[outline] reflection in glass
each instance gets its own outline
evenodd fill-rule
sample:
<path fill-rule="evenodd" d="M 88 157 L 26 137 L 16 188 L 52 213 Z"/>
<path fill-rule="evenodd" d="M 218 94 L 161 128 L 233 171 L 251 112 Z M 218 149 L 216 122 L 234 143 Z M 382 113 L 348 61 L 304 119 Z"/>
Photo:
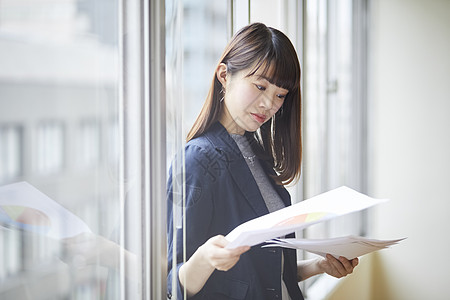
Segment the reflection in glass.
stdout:
<path fill-rule="evenodd" d="M 99 123 L 95 120 L 83 120 L 79 125 L 79 144 L 78 142 L 79 148 L 78 152 L 79 154 L 79 164 L 83 167 L 89 167 L 99 163 L 100 159 L 100 148 L 101 136 L 100 127 Z M 114 145 L 111 146 L 114 148 Z"/>
<path fill-rule="evenodd" d="M 181 190 L 184 184 L 183 171 L 183 158 L 179 155 L 175 161 L 175 153 L 183 149 L 188 131 L 191 127 L 207 95 L 211 77 L 218 60 L 227 41 L 227 1 L 208 1 L 168 0 L 166 4 L 166 65 L 167 133 L 167 165 L 172 164 L 173 181 L 181 183 L 173 185 L 174 200 L 173 205 L 175 229 L 181 227 L 183 221 L 182 216 L 184 208 Z M 173 242 L 176 244 L 176 238 Z"/>
<path fill-rule="evenodd" d="M 0 8 L 0 186 L 26 181 L 84 222 L 93 232 L 62 239 L 48 236 L 46 230 L 34 231 L 26 229 L 53 226 L 35 209 L 18 205 L 2 205 L 0 211 L 0 299 L 123 299 L 127 296 L 139 298 L 137 289 L 139 278 L 135 272 L 136 256 L 123 247 L 125 232 L 123 228 L 126 205 L 121 194 L 120 156 L 122 151 L 120 132 L 120 104 L 121 84 L 119 8 L 121 4 L 116 0 L 1 0 Z M 126 228 L 135 233 L 127 239 L 137 241 L 133 244 L 140 245 L 139 231 L 134 228 Z"/>
<path fill-rule="evenodd" d="M 46 122 L 37 125 L 36 136 L 36 155 L 35 159 L 36 163 L 36 171 L 41 174 L 48 174 L 61 172 L 63 167 L 64 153 L 64 127 L 61 122 Z"/>
<path fill-rule="evenodd" d="M 21 155 L 22 141 L 22 127 L 14 125 L 2 126 L 0 124 L 0 181 L 7 180 L 12 178 L 16 178 L 21 175 L 22 169 L 22 159 Z"/>

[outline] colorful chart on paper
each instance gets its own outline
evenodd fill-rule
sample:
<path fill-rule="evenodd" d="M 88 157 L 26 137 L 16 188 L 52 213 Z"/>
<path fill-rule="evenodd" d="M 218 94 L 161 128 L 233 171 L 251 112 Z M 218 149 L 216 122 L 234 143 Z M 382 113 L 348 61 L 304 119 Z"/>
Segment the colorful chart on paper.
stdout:
<path fill-rule="evenodd" d="M 316 212 L 314 213 L 309 213 L 297 215 L 284 220 L 274 225 L 274 227 L 282 226 L 286 226 L 305 223 L 314 222 L 318 221 L 325 218 L 332 216 L 334 214 L 323 212 Z"/>
<path fill-rule="evenodd" d="M 33 208 L 21 206 L 9 205 L 0 205 L 0 222 L 8 227 L 13 227 L 25 229 L 35 229 L 32 231 L 38 231 L 47 230 L 51 227 L 51 222 L 49 218 L 46 214 L 39 210 Z"/>

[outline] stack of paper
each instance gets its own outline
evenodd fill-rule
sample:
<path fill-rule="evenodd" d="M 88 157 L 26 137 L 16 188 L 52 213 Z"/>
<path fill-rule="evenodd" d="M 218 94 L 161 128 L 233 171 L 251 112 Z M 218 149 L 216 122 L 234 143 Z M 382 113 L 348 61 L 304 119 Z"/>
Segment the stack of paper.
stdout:
<path fill-rule="evenodd" d="M 324 257 L 328 253 L 337 258 L 342 256 L 348 259 L 352 259 L 374 251 L 387 248 L 392 245 L 394 245 L 406 238 L 404 238 L 393 240 L 382 240 L 370 239 L 363 237 L 350 235 L 352 236 L 324 239 L 274 239 L 266 242 L 269 244 L 262 246 L 265 247 L 282 247 L 296 249 L 302 249 L 312 253 L 314 253 Z"/>
<path fill-rule="evenodd" d="M 284 236 L 297 230 L 303 229 L 313 224 L 326 221 L 336 217 L 365 209 L 377 204 L 385 202 L 386 200 L 372 198 L 358 192 L 347 187 L 343 186 L 338 188 L 293 205 L 251 220 L 239 225 L 225 237 L 229 242 L 225 248 L 233 248 L 245 245 L 252 246 L 274 238 Z"/>

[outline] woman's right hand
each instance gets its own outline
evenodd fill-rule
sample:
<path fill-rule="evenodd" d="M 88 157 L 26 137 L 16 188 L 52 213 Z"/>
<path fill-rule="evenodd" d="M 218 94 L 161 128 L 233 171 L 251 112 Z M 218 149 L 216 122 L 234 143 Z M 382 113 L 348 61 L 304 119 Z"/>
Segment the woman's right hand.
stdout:
<path fill-rule="evenodd" d="M 232 249 L 225 248 L 228 242 L 223 235 L 218 235 L 211 238 L 200 247 L 199 248 L 200 255 L 206 260 L 209 265 L 215 269 L 222 271 L 227 271 L 233 267 L 239 260 L 241 255 L 250 249 L 250 246 L 243 246 Z"/>
<path fill-rule="evenodd" d="M 228 243 L 224 236 L 218 235 L 211 238 L 198 248 L 197 250 L 186 263 L 181 266 L 178 274 L 181 285 L 186 289 L 188 296 L 194 295 L 200 291 L 215 269 L 222 271 L 227 271 L 233 267 L 240 259 L 240 255 L 249 250 L 250 246 L 244 246 L 232 249 L 225 248 Z"/>

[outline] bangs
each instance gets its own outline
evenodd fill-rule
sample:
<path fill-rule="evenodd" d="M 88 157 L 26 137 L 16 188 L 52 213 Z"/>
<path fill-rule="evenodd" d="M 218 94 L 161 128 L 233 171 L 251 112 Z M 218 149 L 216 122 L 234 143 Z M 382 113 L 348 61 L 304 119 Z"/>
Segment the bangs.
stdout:
<path fill-rule="evenodd" d="M 295 60 L 290 59 L 289 55 L 282 55 L 283 53 L 273 53 L 272 55 L 268 55 L 258 60 L 247 76 L 251 76 L 255 75 L 264 78 L 273 84 L 281 88 L 286 89 L 290 92 L 298 89 L 300 82 L 300 71 L 297 58 L 295 56 Z"/>

